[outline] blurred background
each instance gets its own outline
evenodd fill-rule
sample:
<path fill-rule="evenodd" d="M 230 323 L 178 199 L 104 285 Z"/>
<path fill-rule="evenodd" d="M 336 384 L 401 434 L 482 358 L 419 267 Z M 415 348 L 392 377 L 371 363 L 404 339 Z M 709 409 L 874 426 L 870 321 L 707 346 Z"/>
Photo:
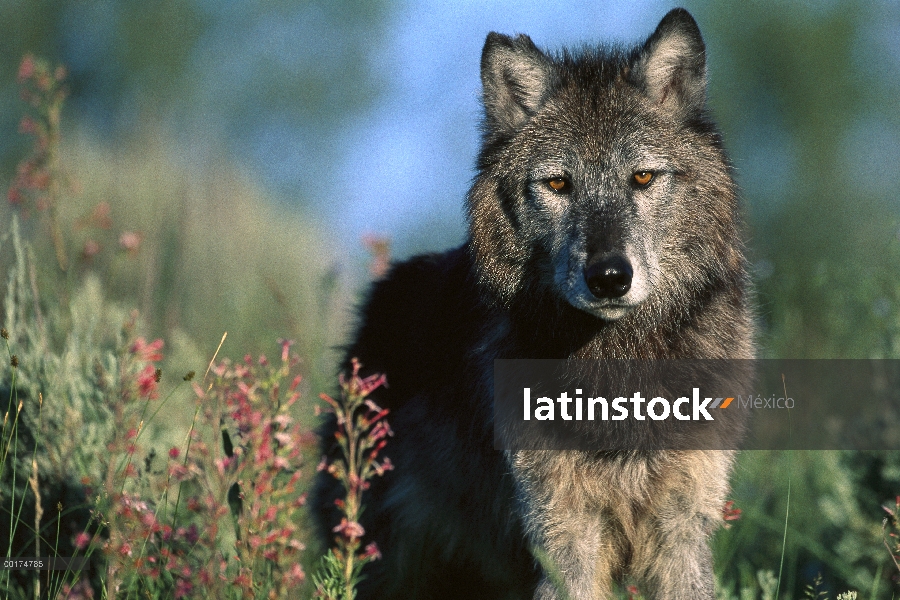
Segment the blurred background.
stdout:
<path fill-rule="evenodd" d="M 10 177 L 31 140 L 16 133 L 23 106 L 14 77 L 21 57 L 29 52 L 67 66 L 70 95 L 63 116 L 69 170 L 83 188 L 68 202 L 86 210 L 93 201 L 108 201 L 121 227 L 143 228 L 145 249 L 161 272 L 143 287 L 167 298 L 166 315 L 154 315 L 155 326 L 178 324 L 202 332 L 205 345 L 218 336 L 201 326 L 183 297 L 179 263 L 191 259 L 162 228 L 265 227 L 263 212 L 278 213 L 272 225 L 295 221 L 316 241 L 287 234 L 286 248 L 268 239 L 273 264 L 285 258 L 319 264 L 335 277 L 356 277 L 365 254 L 359 239 L 369 233 L 391 239 L 394 257 L 459 244 L 464 234 L 462 205 L 478 146 L 480 49 L 488 31 L 525 32 L 546 48 L 605 40 L 635 42 L 650 33 L 672 2 L 488 2 L 284 1 L 126 0 L 61 2 L 2 0 L 0 14 L 0 175 Z M 766 353 L 781 356 L 870 356 L 897 353 L 897 289 L 893 275 L 898 242 L 897 174 L 900 170 L 900 6 L 887 0 L 796 2 L 770 0 L 739 4 L 687 2 L 706 37 L 709 55 L 711 107 L 725 135 L 745 197 Z M 293 286 L 310 275 L 244 262 L 240 287 L 290 303 L 297 299 Z M 226 260 L 191 266 L 191 277 L 210 277 L 237 290 L 239 283 L 212 275 Z M 238 209 L 237 180 L 260 197 Z M 243 301 L 224 297 L 201 308 L 219 305 L 218 318 Z M 219 243 L 240 245 L 239 235 Z M 141 185 L 127 183 L 141 172 Z"/>
<path fill-rule="evenodd" d="M 20 98 L 16 71 L 27 52 L 65 66 L 69 96 L 63 109 L 60 163 L 68 182 L 58 204 L 72 266 L 67 277 L 99 280 L 109 300 L 140 309 L 151 335 L 166 338 L 168 360 L 203 368 L 225 330 L 230 334 L 222 353 L 233 356 L 274 350 L 277 337 L 293 337 L 306 360 L 310 390 L 327 389 L 375 254 L 400 257 L 459 244 L 464 236 L 463 199 L 473 175 L 479 140 L 479 57 L 487 32 L 528 33 L 538 45 L 550 49 L 602 40 L 637 42 L 650 34 L 673 2 L 472 2 L 356 0 L 0 0 L 0 183 L 7 187 L 34 140 L 18 131 L 27 106 Z M 684 1 L 701 26 L 708 48 L 711 109 L 724 134 L 746 205 L 748 249 L 754 268 L 763 356 L 900 358 L 900 4 L 891 0 L 758 1 L 735 3 Z M 900 459 L 891 455 L 759 454 L 741 458 L 734 492 L 745 516 L 717 539 L 723 580 L 751 582 L 759 569 L 778 567 L 788 473 L 795 473 L 791 545 L 786 565 L 794 591 L 823 571 L 831 589 L 864 588 L 878 598 L 890 587 L 889 557 L 879 541 L 880 504 L 900 491 Z M 34 245 L 41 272 L 54 272 L 53 250 Z M 22 226 L 39 241 L 44 232 L 34 214 Z M 21 208 L 3 203 L 0 219 L 7 221 Z M 9 245 L 0 247 L 0 261 L 9 261 Z"/>

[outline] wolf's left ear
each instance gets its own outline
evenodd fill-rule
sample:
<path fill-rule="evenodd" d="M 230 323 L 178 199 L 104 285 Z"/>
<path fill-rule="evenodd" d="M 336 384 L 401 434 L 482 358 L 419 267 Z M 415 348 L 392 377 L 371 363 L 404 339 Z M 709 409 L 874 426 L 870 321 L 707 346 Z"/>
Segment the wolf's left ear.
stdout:
<path fill-rule="evenodd" d="M 551 62 L 526 35 L 519 35 L 515 38 L 492 32 L 487 37 L 482 53 L 481 66 L 481 76 L 483 88 L 483 99 L 488 129 L 493 132 L 514 131 L 523 125 L 542 105 L 550 86 Z"/>
<path fill-rule="evenodd" d="M 633 72 L 637 83 L 642 86 L 649 97 L 659 105 L 685 115 L 704 108 L 706 96 L 706 67 L 705 46 L 699 29 L 693 17 L 684 8 L 677 8 L 667 13 L 641 50 Z"/>

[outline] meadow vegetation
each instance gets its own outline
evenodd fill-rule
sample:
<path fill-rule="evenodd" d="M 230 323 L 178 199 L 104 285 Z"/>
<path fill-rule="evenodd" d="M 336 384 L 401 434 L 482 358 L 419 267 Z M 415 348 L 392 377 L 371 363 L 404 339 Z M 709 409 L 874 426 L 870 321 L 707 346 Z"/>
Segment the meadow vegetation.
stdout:
<path fill-rule="evenodd" d="M 385 380 L 359 378 L 355 370 L 336 381 L 337 348 L 345 341 L 354 301 L 366 280 L 313 218 L 274 203 L 239 169 L 223 160 L 188 161 L 160 134 L 141 132 L 129 143 L 113 146 L 82 131 L 62 129 L 65 72 L 27 56 L 18 75 L 28 101 L 20 132 L 32 138 L 34 148 L 8 180 L 8 201 L 0 210 L 0 322 L 6 356 L 0 368 L 0 551 L 6 556 L 89 556 L 88 571 L 0 571 L 0 595 L 12 598 L 238 598 L 353 597 L 353 585 L 379 553 L 356 521 L 365 501 L 365 481 L 390 469 L 390 430 L 383 412 L 365 398 Z M 886 453 L 756 451 L 741 453 L 733 482 L 733 501 L 723 508 L 724 527 L 716 536 L 714 548 L 721 600 L 808 598 L 895 598 L 900 527 L 900 456 Z M 319 548 L 311 539 L 303 495 L 318 465 L 342 481 L 347 493 L 333 549 Z M 332 411 L 348 427 L 340 440 L 344 458 L 321 464 L 313 431 L 317 407 Z M 368 241 L 377 252 L 374 269 L 384 269 L 385 242 Z M 621 597 L 639 599 L 641 591 L 626 585 Z"/>

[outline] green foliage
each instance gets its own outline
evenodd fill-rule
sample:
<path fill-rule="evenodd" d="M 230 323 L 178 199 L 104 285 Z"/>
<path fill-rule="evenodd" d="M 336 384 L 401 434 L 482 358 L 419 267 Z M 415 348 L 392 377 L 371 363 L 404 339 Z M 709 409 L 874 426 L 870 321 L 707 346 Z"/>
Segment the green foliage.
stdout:
<path fill-rule="evenodd" d="M 773 0 L 732 6 L 704 1 L 693 7 L 710 49 L 710 102 L 736 166 L 748 210 L 765 355 L 781 357 L 900 357 L 900 296 L 896 268 L 900 258 L 899 217 L 891 184 L 874 174 L 898 159 L 895 131 L 900 125 L 894 106 L 896 93 L 891 77 L 871 76 L 871 65 L 883 64 L 890 52 L 876 43 L 881 3 L 849 1 L 819 6 Z M 747 452 L 741 453 L 733 482 L 735 503 L 743 509 L 742 519 L 715 537 L 716 563 L 728 591 L 757 588 L 756 573 L 776 568 L 782 542 L 788 478 L 793 480 L 782 593 L 797 599 L 821 573 L 821 592 L 833 596 L 836 589 L 854 588 L 867 598 L 891 597 L 895 568 L 880 541 L 878 506 L 900 490 L 900 457 L 893 453 L 810 452 Z M 884 136 L 895 138 L 893 147 L 882 140 Z"/>
<path fill-rule="evenodd" d="M 327 255 L 311 225 L 267 213 L 267 201 L 224 169 L 214 173 L 219 186 L 197 195 L 190 192 L 198 183 L 182 164 L 168 162 L 162 175 L 144 147 L 129 161 L 111 153 L 82 170 L 78 159 L 92 156 L 89 146 L 66 150 L 59 133 L 57 104 L 54 118 L 38 124 L 36 151 L 51 147 L 54 165 L 41 185 L 32 185 L 47 161 L 30 159 L 11 189 L 18 193 L 7 211 L 9 231 L 0 232 L 0 258 L 10 273 L 3 288 L 4 336 L 12 355 L 0 378 L 11 390 L 3 405 L 6 419 L 0 448 L 0 510 L 5 511 L 2 547 L 11 555 L 84 552 L 95 557 L 99 572 L 94 581 L 110 597 L 185 597 L 195 592 L 223 598 L 287 597 L 302 589 L 302 496 L 297 488 L 304 474 L 296 467 L 314 438 L 294 424 L 301 379 L 297 366 L 317 377 L 325 364 L 333 297 L 339 286 L 328 272 L 318 278 L 308 265 Z M 184 384 L 192 375 L 162 379 L 162 340 L 147 343 L 140 332 L 157 328 L 177 339 L 175 358 L 197 361 L 197 351 L 170 304 L 186 286 L 171 283 L 171 275 L 207 288 L 215 298 L 229 282 L 227 264 L 234 266 L 234 300 L 242 304 L 230 311 L 241 352 L 269 334 L 300 329 L 303 302 L 308 302 L 310 324 L 299 346 L 318 360 L 301 364 L 284 341 L 279 369 L 265 359 L 210 364 L 212 378 L 208 387 L 195 386 L 196 402 L 189 401 Z M 69 573 L 25 580 L 0 573 L 0 588 L 9 596 L 41 595 L 76 597 L 87 593 L 86 582 Z M 223 326 L 220 297 L 197 306 L 195 292 L 188 292 L 183 308 L 198 310 L 189 321 L 213 323 L 218 337 Z M 41 192 L 54 188 L 52 223 L 21 222 L 15 209 L 26 215 L 42 211 Z M 59 185 L 63 164 L 87 184 L 80 191 Z M 77 505 L 45 511 L 61 492 L 79 497 Z M 173 219 L 165 200 L 193 213 L 197 221 Z M 148 326 L 121 305 L 144 305 L 151 318 Z M 205 271 L 189 258 L 201 255 L 211 276 L 198 283 L 192 273 Z M 307 293 L 296 293 L 297 271 L 307 274 Z M 159 385 L 174 382 L 174 390 L 160 401 Z M 154 418 L 165 406 L 168 419 L 159 426 Z M 201 199 L 211 220 L 187 197 Z M 29 58 L 24 64 L 38 72 L 43 64 Z M 169 448 L 164 465 L 160 465 L 158 447 Z M 273 248 L 282 255 L 271 262 Z"/>
<path fill-rule="evenodd" d="M 731 592 L 755 585 L 758 570 L 777 569 L 784 533 L 788 474 L 792 472 L 790 517 L 786 534 L 787 543 L 781 588 L 783 597 L 799 598 L 820 573 L 829 590 L 852 588 L 860 591 L 865 598 L 881 598 L 895 588 L 891 578 L 897 571 L 883 545 L 880 523 L 883 512 L 880 506 L 900 485 L 900 457 L 895 453 L 865 453 L 830 451 L 745 451 L 738 456 L 732 495 L 742 512 L 740 520 L 731 522 L 728 530 L 719 532 L 714 539 L 714 559 L 723 588 Z"/>
<path fill-rule="evenodd" d="M 900 260 L 900 219 L 893 180 L 879 175 L 900 168 L 900 119 L 896 110 L 896 68 L 877 67 L 893 60 L 895 48 L 882 39 L 878 24 L 889 3 L 849 0 L 821 5 L 772 0 L 732 5 L 704 1 L 695 8 L 710 49 L 710 101 L 736 165 L 752 225 L 751 247 L 757 282 L 765 353 L 775 357 L 898 357 L 897 330 L 900 319 L 900 288 L 897 284 L 896 266 Z"/>
<path fill-rule="evenodd" d="M 9 233 L 0 239 L 0 247 L 11 247 L 14 260 L 7 282 L 4 304 L 4 325 L 9 334 L 8 345 L 17 356 L 16 393 L 24 399 L 21 419 L 29 430 L 56 443 L 41 445 L 40 464 L 46 474 L 61 478 L 74 478 L 91 472 L 98 454 L 102 454 L 109 436 L 109 391 L 119 384 L 114 375 L 119 372 L 120 351 L 124 343 L 123 324 L 128 321 L 127 312 L 105 302 L 99 280 L 89 276 L 73 294 L 68 304 L 64 306 L 41 297 L 36 280 L 36 269 L 32 252 L 21 240 L 18 219 L 13 217 Z M 0 381 L 10 383 L 13 375 L 8 363 L 0 372 Z"/>
<path fill-rule="evenodd" d="M 87 278 L 101 278 L 105 295 L 114 303 L 139 309 L 150 336 L 163 337 L 178 345 L 179 368 L 199 369 L 204 364 L 200 348 L 214 348 L 225 331 L 229 334 L 223 353 L 234 358 L 261 352 L 280 336 L 297 340 L 299 354 L 309 358 L 302 367 L 310 389 L 324 389 L 336 362 L 335 341 L 342 339 L 349 320 L 349 306 L 353 299 L 333 242 L 314 221 L 274 203 L 228 164 L 205 167 L 174 159 L 170 143 L 150 134 L 139 143 L 111 148 L 84 134 L 73 134 L 61 142 L 60 161 L 78 189 L 63 195 L 58 214 L 72 266 L 63 279 L 56 272 L 53 248 L 33 218 L 23 222 L 23 232 L 44 242 L 34 245 L 34 282 L 48 300 L 66 297 Z M 0 221 L 11 219 L 12 207 L 0 206 Z M 9 266 L 10 254 L 0 254 L 0 266 Z"/>
<path fill-rule="evenodd" d="M 223 147 L 240 161 L 255 160 L 261 170 L 281 157 L 260 157 L 259 141 L 286 130 L 293 133 L 291 144 L 276 143 L 283 152 L 300 151 L 312 161 L 308 176 L 297 174 L 306 183 L 314 183 L 339 149 L 335 129 L 372 102 L 381 89 L 370 63 L 370 49 L 381 33 L 388 4 L 382 0 L 309 0 L 301 3 L 278 0 L 256 0 L 222 3 L 199 0 L 64 2 L 48 0 L 0 1 L 0 47 L 6 60 L 0 60 L 0 131 L 14 131 L 18 113 L 16 86 L 12 84 L 17 58 L 33 52 L 71 66 L 73 72 L 71 112 L 124 144 L 139 124 L 147 129 L 177 131 L 203 153 L 217 154 Z M 24 146 L 13 135 L 0 135 L 0 171 L 9 172 L 18 161 Z M 318 198 L 303 193 L 300 185 L 287 191 L 292 201 L 307 206 Z"/>
<path fill-rule="evenodd" d="M 335 501 L 342 515 L 341 523 L 333 530 L 336 534 L 334 546 L 322 560 L 315 578 L 317 597 L 327 600 L 354 600 L 356 584 L 361 580 L 363 565 L 382 557 L 374 541 L 360 551 L 365 530 L 358 522 L 364 508 L 362 502 L 363 493 L 370 485 L 370 480 L 394 468 L 389 458 L 377 459 L 393 433 L 386 419 L 389 410 L 379 408 L 368 396 L 371 392 L 386 384 L 386 376 L 377 374 L 362 379 L 358 374 L 361 364 L 354 359 L 350 377 L 340 376 L 341 393 L 337 399 L 322 393 L 321 397 L 328 405 L 327 412 L 332 413 L 335 424 L 334 439 L 341 453 L 329 461 L 324 458 L 320 467 L 337 479 L 344 489 L 344 496 Z"/>
<path fill-rule="evenodd" d="M 0 508 L 13 529 L 2 542 L 6 555 L 71 554 L 79 548 L 101 565 L 100 581 L 108 598 L 187 597 L 195 592 L 221 598 L 287 598 L 300 591 L 305 576 L 300 562 L 303 497 L 297 488 L 303 474 L 297 467 L 313 436 L 300 430 L 288 413 L 299 398 L 298 357 L 289 351 L 291 342 L 282 343 L 280 364 L 270 364 L 267 358 L 233 364 L 227 359 L 211 366 L 209 385 L 195 385 L 197 400 L 194 420 L 180 445 L 169 449 L 162 466 L 155 450 L 140 439 L 175 393 L 159 399 L 161 340 L 149 343 L 139 336 L 136 317 L 105 301 L 99 280 L 89 275 L 65 305 L 40 299 L 29 275 L 35 272 L 15 217 L 6 238 L 16 252 L 7 290 L 4 339 L 16 353 L 0 381 L 12 382 L 12 398 L 22 398 L 21 409 L 12 401 L 0 439 Z M 60 484 L 86 492 L 83 502 L 92 509 L 90 520 L 73 521 L 85 529 L 71 540 L 72 511 L 83 507 L 65 507 L 41 520 L 41 502 L 47 503 L 47 487 Z M 51 599 L 85 589 L 75 574 L 67 573 L 42 584 Z M 21 583 L 0 572 L 0 588 L 7 597 L 26 597 Z M 30 529 L 33 521 L 38 532 L 33 541 L 13 541 L 16 532 Z M 221 444 L 226 425 L 232 432 L 228 448 Z M 238 508 L 231 506 L 231 490 L 240 490 Z M 190 374 L 180 378 L 182 384 L 194 377 Z"/>
<path fill-rule="evenodd" d="M 8 347 L 15 360 L 5 362 L 0 372 L 0 382 L 8 387 L 11 402 L 0 398 L 9 423 L 16 427 L 5 427 L 0 449 L 7 460 L 0 462 L 0 519 L 12 525 L 0 532 L 4 555 L 23 556 L 71 555 L 70 529 L 60 524 L 84 521 L 87 509 L 81 479 L 101 472 L 114 429 L 111 399 L 121 389 L 123 347 L 128 333 L 122 326 L 132 322 L 127 313 L 105 302 L 99 281 L 90 276 L 72 294 L 65 306 L 42 297 L 35 278 L 36 269 L 31 249 L 21 240 L 18 219 L 13 217 L 8 231 L 0 235 L 0 250 L 9 249 L 14 257 L 7 282 L 3 318 Z M 8 570 L 0 574 L 0 589 L 11 595 L 17 588 Z M 56 573 L 49 589 L 57 589 L 65 577 Z"/>
<path fill-rule="evenodd" d="M 313 575 L 312 580 L 320 597 L 329 600 L 354 600 L 355 596 L 353 589 L 360 578 L 362 564 L 357 563 L 348 581 L 345 572 L 345 562 L 337 557 L 333 550 L 329 550 L 320 562 L 318 571 Z"/>

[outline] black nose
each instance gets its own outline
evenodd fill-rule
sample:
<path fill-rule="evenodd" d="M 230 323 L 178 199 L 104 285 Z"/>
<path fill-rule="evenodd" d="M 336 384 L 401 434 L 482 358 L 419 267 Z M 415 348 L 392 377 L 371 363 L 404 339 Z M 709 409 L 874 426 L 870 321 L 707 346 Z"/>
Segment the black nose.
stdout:
<path fill-rule="evenodd" d="M 626 259 L 617 255 L 610 255 L 586 267 L 584 274 L 589 289 L 596 298 L 618 298 L 625 295 L 630 289 L 634 270 Z"/>

